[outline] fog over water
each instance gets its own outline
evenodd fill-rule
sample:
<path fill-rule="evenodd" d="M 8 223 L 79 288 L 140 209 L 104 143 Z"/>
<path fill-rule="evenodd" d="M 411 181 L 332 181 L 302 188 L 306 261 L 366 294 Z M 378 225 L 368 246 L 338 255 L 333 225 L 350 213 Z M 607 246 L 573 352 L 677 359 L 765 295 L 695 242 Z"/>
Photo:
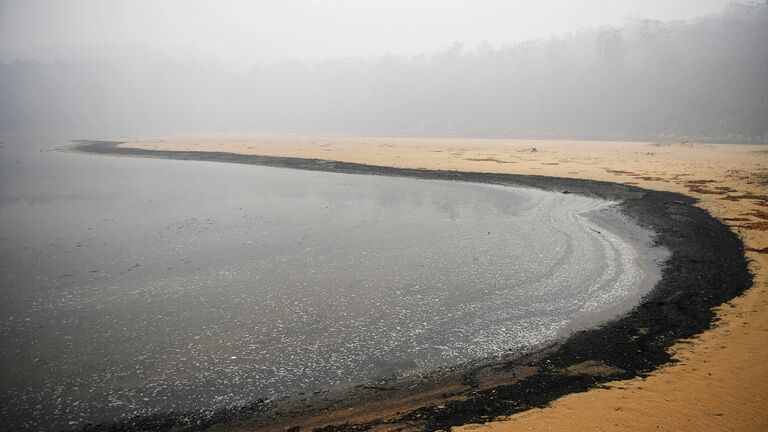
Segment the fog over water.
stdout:
<path fill-rule="evenodd" d="M 440 136 L 571 137 L 580 138 L 767 142 L 768 133 L 768 8 L 765 2 L 744 4 L 719 1 L 578 2 L 495 2 L 398 2 L 261 2 L 216 2 L 216 6 L 183 2 L 135 2 L 31 2 L 0 2 L 0 128 L 4 130 L 91 131 L 108 134 L 138 134 L 174 132 L 219 132 L 314 133 Z"/>

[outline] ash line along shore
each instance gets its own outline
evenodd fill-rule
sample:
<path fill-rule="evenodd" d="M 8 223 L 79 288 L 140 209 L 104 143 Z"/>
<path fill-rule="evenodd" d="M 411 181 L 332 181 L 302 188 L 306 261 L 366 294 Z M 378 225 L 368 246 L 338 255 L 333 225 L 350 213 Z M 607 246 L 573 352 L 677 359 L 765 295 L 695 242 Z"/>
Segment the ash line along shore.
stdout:
<path fill-rule="evenodd" d="M 398 412 L 382 411 L 355 419 L 341 419 L 339 428 L 370 427 L 384 425 L 410 424 L 419 429 L 435 429 L 476 422 L 486 422 L 495 418 L 542 406 L 565 394 L 583 391 L 609 381 L 643 376 L 672 361 L 673 357 L 668 350 L 677 341 L 694 336 L 709 328 L 714 318 L 712 308 L 734 298 L 752 285 L 741 240 L 727 227 L 693 204 L 697 200 L 681 194 L 643 189 L 635 186 L 589 180 L 529 175 L 401 168 L 317 159 L 258 155 L 210 151 L 157 150 L 121 146 L 119 141 L 80 142 L 75 150 L 83 152 L 142 157 L 155 157 L 253 164 L 346 173 L 388 175 L 491 183 L 546 188 L 557 192 L 577 193 L 621 202 L 623 211 L 657 233 L 659 243 L 672 252 L 660 282 L 639 307 L 625 317 L 597 329 L 578 333 L 554 349 L 504 366 L 508 368 L 525 367 L 535 371 L 508 384 L 478 390 L 470 383 L 443 398 L 426 399 L 423 406 Z M 291 415 L 272 410 L 266 412 L 257 403 L 252 409 L 219 411 L 197 426 L 217 425 L 219 429 L 236 429 L 241 426 L 278 425 L 300 425 L 314 427 L 332 424 L 339 418 L 327 413 L 366 400 L 357 395 L 348 399 L 340 398 L 321 408 L 308 407 Z M 183 416 L 169 415 L 133 420 L 129 423 L 104 425 L 98 429 L 145 428 L 165 429 L 173 425 L 184 425 Z M 366 396 L 369 400 L 382 399 L 382 394 L 374 392 Z M 344 422 L 351 420 L 356 426 Z"/>

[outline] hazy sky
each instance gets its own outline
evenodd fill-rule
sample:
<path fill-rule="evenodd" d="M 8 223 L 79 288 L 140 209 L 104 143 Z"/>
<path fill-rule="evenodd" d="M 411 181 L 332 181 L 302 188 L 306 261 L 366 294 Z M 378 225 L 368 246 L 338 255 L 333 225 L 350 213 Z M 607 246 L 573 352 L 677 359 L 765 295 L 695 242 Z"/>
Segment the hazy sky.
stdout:
<path fill-rule="evenodd" d="M 632 17 L 664 20 L 685 19 L 714 13 L 723 9 L 731 0 L 562 0 L 518 1 L 506 0 L 286 0 L 263 1 L 255 0 L 0 0 L 0 58 L 7 61 L 17 57 L 46 60 L 96 56 L 106 57 L 127 55 L 132 52 L 153 51 L 161 55 L 171 54 L 179 57 L 214 56 L 240 64 L 258 63 L 289 59 L 310 60 L 344 57 L 370 57 L 385 54 L 414 54 L 440 50 L 458 41 L 471 49 L 484 40 L 496 47 L 529 39 L 556 35 L 587 27 L 622 24 Z"/>

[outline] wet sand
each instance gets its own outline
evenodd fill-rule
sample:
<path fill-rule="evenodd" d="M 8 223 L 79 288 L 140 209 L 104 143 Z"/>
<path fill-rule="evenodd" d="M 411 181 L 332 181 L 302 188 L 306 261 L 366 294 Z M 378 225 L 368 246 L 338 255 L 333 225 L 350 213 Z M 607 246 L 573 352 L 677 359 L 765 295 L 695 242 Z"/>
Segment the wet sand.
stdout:
<path fill-rule="evenodd" d="M 552 176 L 623 183 L 648 189 L 683 193 L 700 200 L 697 205 L 728 225 L 744 240 L 755 286 L 741 296 L 716 309 L 717 325 L 698 336 L 675 344 L 668 350 L 676 362 L 644 377 L 612 382 L 604 387 L 562 397 L 544 409 L 536 409 L 482 425 L 466 425 L 465 430 L 541 430 L 556 429 L 579 430 L 679 430 L 685 428 L 709 430 L 762 430 L 768 423 L 766 396 L 768 392 L 768 370 L 764 363 L 767 357 L 768 320 L 765 265 L 768 248 L 768 200 L 766 182 L 768 175 L 768 155 L 762 146 L 734 145 L 707 145 L 688 143 L 628 143 L 431 139 L 418 139 L 311 137 L 224 137 L 179 137 L 124 143 L 122 147 L 177 151 L 214 152 L 311 158 L 396 167 Z M 563 374 L 576 377 L 620 377 L 605 364 L 582 362 L 565 367 Z M 637 329 L 639 339 L 649 330 Z M 592 385 L 586 385 L 575 389 L 584 391 Z"/>

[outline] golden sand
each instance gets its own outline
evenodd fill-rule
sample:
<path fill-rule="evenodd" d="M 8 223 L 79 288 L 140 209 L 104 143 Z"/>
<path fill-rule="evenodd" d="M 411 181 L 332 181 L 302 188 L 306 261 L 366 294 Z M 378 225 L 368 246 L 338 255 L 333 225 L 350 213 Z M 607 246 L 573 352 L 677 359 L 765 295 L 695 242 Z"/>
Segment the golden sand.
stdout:
<path fill-rule="evenodd" d="M 699 199 L 699 205 L 732 228 L 744 240 L 756 284 L 744 295 L 717 309 L 717 325 L 696 338 L 678 343 L 672 349 L 676 363 L 662 368 L 646 378 L 614 382 L 606 388 L 565 396 L 543 409 L 535 409 L 492 423 L 455 428 L 464 431 L 593 431 L 609 430 L 656 431 L 711 430 L 768 431 L 768 200 L 768 146 L 716 144 L 569 141 L 275 136 L 248 137 L 236 136 L 181 136 L 126 142 L 123 146 L 162 150 L 212 151 L 335 160 L 398 167 L 541 175 L 600 180 L 637 185 L 644 188 L 685 193 Z"/>

